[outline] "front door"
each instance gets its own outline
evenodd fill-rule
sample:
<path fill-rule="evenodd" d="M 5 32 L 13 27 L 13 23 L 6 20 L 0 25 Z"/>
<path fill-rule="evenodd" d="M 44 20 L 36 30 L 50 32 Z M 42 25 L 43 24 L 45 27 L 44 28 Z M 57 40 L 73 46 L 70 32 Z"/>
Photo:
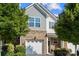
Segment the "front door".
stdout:
<path fill-rule="evenodd" d="M 61 43 L 60 40 L 53 38 L 49 38 L 48 45 L 48 52 L 51 53 L 52 53 L 55 48 L 60 48 Z"/>

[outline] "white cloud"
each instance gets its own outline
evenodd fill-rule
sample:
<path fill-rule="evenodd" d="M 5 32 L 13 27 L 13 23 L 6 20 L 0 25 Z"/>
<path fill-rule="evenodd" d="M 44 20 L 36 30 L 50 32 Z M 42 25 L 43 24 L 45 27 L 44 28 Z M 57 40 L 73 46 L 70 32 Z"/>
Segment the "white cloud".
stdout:
<path fill-rule="evenodd" d="M 55 9 L 63 10 L 62 9 L 59 5 L 60 4 L 54 3 L 50 4 L 48 7 L 50 10 Z"/>
<path fill-rule="evenodd" d="M 42 4 L 46 6 L 48 6 L 46 7 L 50 10 L 57 9 L 62 10 L 62 9 L 58 3 L 49 3 L 51 4 L 47 3 Z"/>
<path fill-rule="evenodd" d="M 47 9 L 51 10 L 50 11 L 58 9 L 58 10 L 62 10 L 62 9 L 58 3 L 43 3 L 43 5 L 47 7 Z M 57 18 L 59 15 L 54 13 L 54 14 Z"/>

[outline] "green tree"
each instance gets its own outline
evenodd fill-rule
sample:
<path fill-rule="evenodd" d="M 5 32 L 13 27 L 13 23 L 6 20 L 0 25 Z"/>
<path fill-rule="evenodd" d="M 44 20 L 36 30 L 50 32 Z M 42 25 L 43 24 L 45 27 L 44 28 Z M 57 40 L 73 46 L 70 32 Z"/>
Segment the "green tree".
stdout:
<path fill-rule="evenodd" d="M 71 4 L 66 4 L 64 11 L 59 15 L 59 20 L 58 18 L 57 22 L 55 26 L 55 30 L 58 37 L 59 38 L 64 41 L 72 42 L 75 46 L 75 51 L 77 55 L 77 44 L 79 44 L 79 4 L 76 3 L 76 4 L 69 3 Z"/>
<path fill-rule="evenodd" d="M 24 35 L 27 31 L 28 33 L 28 26 L 27 22 L 28 20 L 28 16 L 24 14 L 25 12 L 25 10 L 24 9 L 20 9 L 19 6 L 18 2 L 17 4 L 15 3 L 11 3 L 13 4 L 7 3 L 8 4 L 4 3 L 4 4 L 0 4 L 0 40 L 8 42 L 12 42 L 13 43 L 16 38 L 22 36 L 20 35 Z"/>

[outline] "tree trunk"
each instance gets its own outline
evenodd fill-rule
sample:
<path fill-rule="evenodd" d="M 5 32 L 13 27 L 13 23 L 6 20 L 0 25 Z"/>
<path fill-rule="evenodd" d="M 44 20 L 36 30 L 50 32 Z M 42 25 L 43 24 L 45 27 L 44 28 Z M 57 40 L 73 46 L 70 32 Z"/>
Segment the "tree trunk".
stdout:
<path fill-rule="evenodd" d="M 77 45 L 75 45 L 75 56 L 77 56 Z"/>

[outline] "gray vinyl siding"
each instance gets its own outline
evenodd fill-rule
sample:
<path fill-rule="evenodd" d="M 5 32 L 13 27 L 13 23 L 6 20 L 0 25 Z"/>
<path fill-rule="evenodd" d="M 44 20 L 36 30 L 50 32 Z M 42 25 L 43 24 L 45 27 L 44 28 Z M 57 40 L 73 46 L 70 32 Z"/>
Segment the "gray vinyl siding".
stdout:
<path fill-rule="evenodd" d="M 46 31 L 46 18 L 43 16 L 45 15 L 43 15 L 33 6 L 32 6 L 26 10 L 25 14 L 29 16 L 30 17 L 39 17 L 40 19 L 40 27 L 28 27 L 32 30 L 35 30 Z"/>

